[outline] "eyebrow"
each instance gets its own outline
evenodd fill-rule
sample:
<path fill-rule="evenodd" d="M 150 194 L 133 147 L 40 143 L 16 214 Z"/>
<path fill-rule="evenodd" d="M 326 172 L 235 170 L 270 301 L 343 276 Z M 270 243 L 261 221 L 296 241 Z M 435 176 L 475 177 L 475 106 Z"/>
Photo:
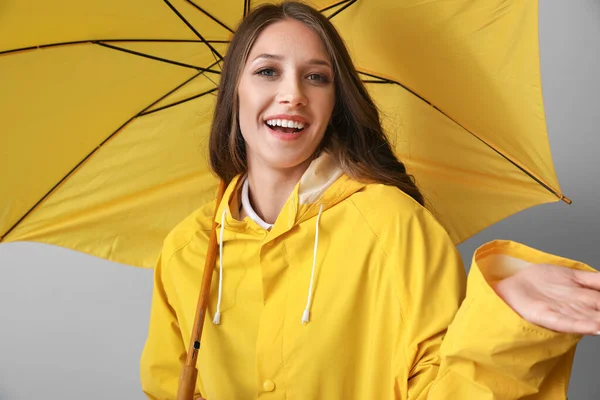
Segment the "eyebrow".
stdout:
<path fill-rule="evenodd" d="M 283 60 L 284 56 L 273 54 L 264 53 L 259 55 L 253 59 L 253 62 L 260 58 L 278 60 Z M 321 59 L 317 59 L 313 58 L 308 61 L 309 66 L 310 65 L 321 65 L 326 66 L 331 68 L 331 66 L 329 62 L 325 60 Z"/>

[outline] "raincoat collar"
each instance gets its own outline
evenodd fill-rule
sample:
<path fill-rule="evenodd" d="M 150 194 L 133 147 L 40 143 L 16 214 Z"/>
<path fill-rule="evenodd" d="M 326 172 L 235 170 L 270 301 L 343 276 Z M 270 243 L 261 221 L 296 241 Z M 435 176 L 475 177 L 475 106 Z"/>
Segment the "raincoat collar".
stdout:
<path fill-rule="evenodd" d="M 240 191 L 246 175 L 241 174 L 237 176 L 230 182 L 218 207 L 214 220 L 220 227 L 222 215 L 226 210 L 225 229 L 237 231 L 249 234 L 254 234 L 272 240 L 288 231 L 298 224 L 316 216 L 322 204 L 324 211 L 355 193 L 367 185 L 356 181 L 348 177 L 341 169 L 330 154 L 324 153 L 313 161 L 303 175 L 288 198 L 271 230 L 268 231 L 246 217 L 242 222 L 234 218 L 239 215 L 238 211 L 240 203 Z"/>

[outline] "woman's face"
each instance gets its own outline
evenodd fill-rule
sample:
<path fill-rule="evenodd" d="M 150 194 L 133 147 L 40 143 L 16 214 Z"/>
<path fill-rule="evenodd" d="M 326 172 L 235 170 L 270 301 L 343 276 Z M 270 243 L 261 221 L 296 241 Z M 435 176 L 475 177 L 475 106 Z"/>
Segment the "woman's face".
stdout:
<path fill-rule="evenodd" d="M 311 157 L 322 140 L 330 119 L 335 102 L 332 66 L 324 44 L 316 33 L 299 21 L 289 19 L 269 25 L 257 38 L 250 52 L 242 73 L 238 89 L 239 111 L 239 123 L 246 145 L 247 158 L 249 170 L 260 166 L 280 170 L 294 168 L 306 168 Z"/>

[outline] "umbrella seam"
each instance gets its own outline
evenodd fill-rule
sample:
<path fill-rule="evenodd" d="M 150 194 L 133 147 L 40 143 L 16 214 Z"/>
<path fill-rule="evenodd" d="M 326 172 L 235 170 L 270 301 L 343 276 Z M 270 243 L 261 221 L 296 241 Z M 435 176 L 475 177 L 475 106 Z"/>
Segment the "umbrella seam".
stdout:
<path fill-rule="evenodd" d="M 160 57 L 154 56 L 147 54 L 124 48 L 104 43 L 97 41 L 92 42 L 100 46 L 138 56 L 179 66 L 193 69 L 204 72 L 209 72 L 215 74 L 219 74 L 221 72 L 201 67 L 170 60 Z"/>
<path fill-rule="evenodd" d="M 502 157 L 511 163 L 558 198 L 568 204 L 572 203 L 570 199 L 563 194 L 560 190 L 554 188 L 543 179 L 523 165 L 515 160 L 509 155 L 498 149 L 496 145 L 483 139 L 468 129 L 431 102 L 403 84 L 397 81 L 385 78 L 369 73 L 358 71 L 359 73 L 373 78 L 379 79 L 382 81 L 370 82 L 366 83 L 389 83 L 398 85 L 408 91 L 428 104 L 477 139 L 487 146 Z"/>

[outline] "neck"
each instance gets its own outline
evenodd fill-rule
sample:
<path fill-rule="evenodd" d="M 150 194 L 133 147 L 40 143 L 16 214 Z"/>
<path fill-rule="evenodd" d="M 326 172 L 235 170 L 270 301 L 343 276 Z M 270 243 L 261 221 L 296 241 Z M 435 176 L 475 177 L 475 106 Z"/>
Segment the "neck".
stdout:
<path fill-rule="evenodd" d="M 261 219 L 270 224 L 274 223 L 294 188 L 310 164 L 310 159 L 301 165 L 286 169 L 274 169 L 259 165 L 252 165 L 249 163 L 248 170 L 249 198 L 253 209 L 259 215 Z"/>

